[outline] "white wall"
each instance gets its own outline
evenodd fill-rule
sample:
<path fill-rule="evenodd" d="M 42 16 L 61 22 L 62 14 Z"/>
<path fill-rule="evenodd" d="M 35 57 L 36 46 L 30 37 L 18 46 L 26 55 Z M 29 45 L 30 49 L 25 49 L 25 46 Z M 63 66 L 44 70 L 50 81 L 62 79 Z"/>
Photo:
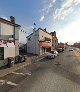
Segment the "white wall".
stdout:
<path fill-rule="evenodd" d="M 0 35 L 13 35 L 14 34 L 14 30 L 13 32 L 14 28 L 12 25 L 11 25 L 3 23 L 0 23 L 1 34 Z"/>
<path fill-rule="evenodd" d="M 28 53 L 32 53 L 35 54 L 35 34 L 30 35 L 27 39 L 27 50 Z M 28 40 L 30 38 L 32 40 Z"/>
<path fill-rule="evenodd" d="M 50 38 L 51 39 L 50 46 L 52 46 L 52 36 L 49 34 L 39 29 L 39 40 L 41 40 L 45 38 L 46 37 Z"/>
<path fill-rule="evenodd" d="M 20 34 L 19 36 L 20 27 L 16 27 L 18 28 L 15 28 L 15 40 L 16 38 L 15 43 L 15 49 L 16 53 L 15 51 L 15 56 L 19 55 L 19 40 Z"/>
<path fill-rule="evenodd" d="M 15 39 L 19 40 L 19 35 L 20 27 L 15 27 Z"/>
<path fill-rule="evenodd" d="M 19 43 L 26 44 L 27 40 L 26 41 L 27 34 L 24 32 L 20 30 L 19 31 Z"/>
<path fill-rule="evenodd" d="M 8 57 L 15 57 L 15 47 L 4 47 L 4 59 L 6 59 Z"/>

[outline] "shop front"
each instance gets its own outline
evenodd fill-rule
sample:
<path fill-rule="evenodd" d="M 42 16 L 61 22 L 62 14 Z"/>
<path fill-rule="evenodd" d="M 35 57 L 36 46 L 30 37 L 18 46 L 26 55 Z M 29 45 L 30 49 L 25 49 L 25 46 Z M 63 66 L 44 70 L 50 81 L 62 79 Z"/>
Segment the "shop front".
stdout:
<path fill-rule="evenodd" d="M 8 61 L 7 60 L 8 57 L 15 57 L 15 44 L 13 40 L 0 40 L 0 67 L 7 65 Z"/>
<path fill-rule="evenodd" d="M 40 42 L 40 54 L 45 54 L 47 52 L 51 51 L 51 47 L 50 43 L 46 42 Z"/>

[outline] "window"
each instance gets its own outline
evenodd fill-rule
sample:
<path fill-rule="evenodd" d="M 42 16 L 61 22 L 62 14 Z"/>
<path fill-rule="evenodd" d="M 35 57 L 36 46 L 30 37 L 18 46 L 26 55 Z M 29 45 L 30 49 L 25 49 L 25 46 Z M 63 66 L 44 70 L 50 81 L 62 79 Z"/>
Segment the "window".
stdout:
<path fill-rule="evenodd" d="M 4 47 L 0 47 L 0 60 L 4 60 Z"/>

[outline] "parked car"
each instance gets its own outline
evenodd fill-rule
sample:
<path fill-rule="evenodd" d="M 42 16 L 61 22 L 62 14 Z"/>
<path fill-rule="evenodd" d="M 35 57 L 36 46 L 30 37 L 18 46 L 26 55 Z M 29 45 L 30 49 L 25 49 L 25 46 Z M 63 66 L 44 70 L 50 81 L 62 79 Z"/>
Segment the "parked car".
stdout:
<path fill-rule="evenodd" d="M 64 50 L 64 48 L 58 48 L 57 52 L 58 51 L 59 52 L 63 52 Z"/>
<path fill-rule="evenodd" d="M 58 56 L 58 52 L 55 50 L 51 51 L 47 53 L 47 58 L 52 58 L 50 59 L 54 58 L 53 59 L 57 56 Z"/>
<path fill-rule="evenodd" d="M 69 51 L 73 51 L 73 49 L 69 49 Z"/>

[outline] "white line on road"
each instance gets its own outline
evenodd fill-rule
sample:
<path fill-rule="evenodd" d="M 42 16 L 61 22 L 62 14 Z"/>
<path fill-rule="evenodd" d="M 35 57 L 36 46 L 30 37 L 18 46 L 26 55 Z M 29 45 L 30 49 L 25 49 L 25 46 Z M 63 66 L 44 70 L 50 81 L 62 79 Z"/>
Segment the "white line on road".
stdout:
<path fill-rule="evenodd" d="M 19 85 L 10 81 L 7 81 L 7 84 L 15 86 Z"/>
<path fill-rule="evenodd" d="M 31 75 L 31 71 L 30 73 L 22 73 L 12 72 L 13 74 L 22 75 Z"/>
<path fill-rule="evenodd" d="M 4 80 L 0 80 L 0 85 L 8 84 L 9 85 L 16 86 L 19 85 L 10 81 Z"/>

